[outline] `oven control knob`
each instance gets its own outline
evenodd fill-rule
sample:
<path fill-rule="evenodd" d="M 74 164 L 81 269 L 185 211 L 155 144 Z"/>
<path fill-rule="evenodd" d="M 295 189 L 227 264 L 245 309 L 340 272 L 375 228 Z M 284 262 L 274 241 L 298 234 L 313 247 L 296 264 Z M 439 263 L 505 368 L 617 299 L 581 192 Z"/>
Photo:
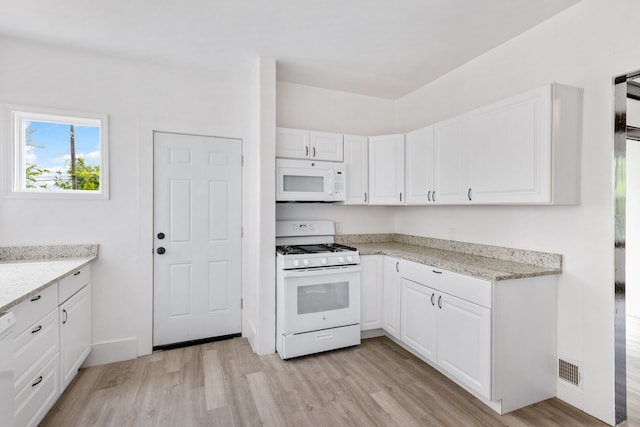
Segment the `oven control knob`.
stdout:
<path fill-rule="evenodd" d="M 351 256 L 347 256 L 347 262 L 351 262 L 349 263 L 353 262 L 353 257 Z"/>
<path fill-rule="evenodd" d="M 343 263 L 344 261 L 344 257 L 338 257 L 338 261 L 339 263 Z"/>
<path fill-rule="evenodd" d="M 300 265 L 298 264 L 300 264 L 298 260 L 293 260 L 292 264 L 296 267 Z"/>
<path fill-rule="evenodd" d="M 320 261 L 322 265 L 326 265 L 328 261 L 327 262 L 327 258 L 322 258 Z"/>
<path fill-rule="evenodd" d="M 302 262 L 304 266 L 308 266 L 309 265 L 309 261 L 308 259 L 304 259 Z"/>

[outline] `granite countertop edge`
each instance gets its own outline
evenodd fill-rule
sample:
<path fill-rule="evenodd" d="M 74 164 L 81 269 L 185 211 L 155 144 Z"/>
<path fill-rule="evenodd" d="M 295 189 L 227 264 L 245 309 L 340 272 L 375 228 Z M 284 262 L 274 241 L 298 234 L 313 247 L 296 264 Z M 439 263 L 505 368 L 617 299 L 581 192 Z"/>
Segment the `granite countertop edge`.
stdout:
<path fill-rule="evenodd" d="M 383 241 L 368 243 L 350 243 L 351 246 L 356 247 L 361 255 L 387 255 L 447 270 L 452 272 L 490 281 L 499 281 L 562 274 L 562 268 L 553 268 L 497 259 L 451 251 L 397 242 Z"/>
<path fill-rule="evenodd" d="M 8 310 L 70 275 L 76 270 L 85 266 L 97 259 L 97 254 L 80 257 L 47 258 L 41 259 L 17 260 L 4 260 L 0 261 L 0 284 L 3 289 L 0 289 L 0 313 Z M 31 270 L 44 267 L 44 266 L 51 269 L 58 270 L 51 274 L 42 275 L 46 277 L 38 277 L 26 279 L 21 282 L 7 280 L 5 275 L 7 269 L 12 269 L 13 273 L 21 274 L 21 271 Z M 62 265 L 55 265 L 65 263 Z"/>

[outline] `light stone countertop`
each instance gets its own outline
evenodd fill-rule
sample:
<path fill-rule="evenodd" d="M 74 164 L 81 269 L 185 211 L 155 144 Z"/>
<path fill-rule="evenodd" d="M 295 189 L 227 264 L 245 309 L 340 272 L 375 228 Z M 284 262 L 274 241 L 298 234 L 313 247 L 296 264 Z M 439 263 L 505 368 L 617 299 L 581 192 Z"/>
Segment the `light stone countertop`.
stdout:
<path fill-rule="evenodd" d="M 561 256 L 557 265 L 537 265 L 506 259 L 502 259 L 431 247 L 396 241 L 385 241 L 363 242 L 354 241 L 345 244 L 358 248 L 360 255 L 382 254 L 420 263 L 485 280 L 496 281 L 560 274 L 562 273 Z M 531 252 L 532 254 L 553 255 L 541 253 Z"/>
<path fill-rule="evenodd" d="M 32 296 L 82 267 L 97 259 L 97 245 L 85 245 L 76 250 L 80 245 L 66 246 L 0 248 L 0 312 L 6 311 L 23 301 Z M 40 259 L 33 259 L 25 254 L 37 254 Z"/>

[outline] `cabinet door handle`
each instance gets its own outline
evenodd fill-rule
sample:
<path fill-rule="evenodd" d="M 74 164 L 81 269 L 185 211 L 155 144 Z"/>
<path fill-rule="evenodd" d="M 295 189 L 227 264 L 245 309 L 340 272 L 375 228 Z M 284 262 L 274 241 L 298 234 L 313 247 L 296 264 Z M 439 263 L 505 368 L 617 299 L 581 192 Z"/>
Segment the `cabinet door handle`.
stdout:
<path fill-rule="evenodd" d="M 80 275 L 81 271 L 78 271 L 73 274 L 75 276 L 76 276 Z"/>
<path fill-rule="evenodd" d="M 399 272 L 399 261 L 397 261 L 396 264 L 396 271 Z"/>
<path fill-rule="evenodd" d="M 305 157 L 308 157 L 309 153 L 309 147 L 307 146 L 305 146 Z"/>
<path fill-rule="evenodd" d="M 68 314 L 66 310 L 67 309 L 63 309 L 63 311 L 64 319 L 62 323 L 65 324 L 66 324 L 66 323 L 68 319 Z"/>
<path fill-rule="evenodd" d="M 470 202 L 472 199 L 472 190 L 470 187 L 468 190 L 468 198 Z"/>
<path fill-rule="evenodd" d="M 32 387 L 34 387 L 41 383 L 43 379 L 42 375 L 41 377 L 40 375 L 37 380 L 32 384 Z"/>
<path fill-rule="evenodd" d="M 314 157 L 315 159 L 316 155 L 316 149 L 314 146 L 312 149 L 312 157 Z"/>
<path fill-rule="evenodd" d="M 364 195 L 364 201 L 366 204 L 367 200 L 367 192 L 365 192 Z"/>
<path fill-rule="evenodd" d="M 401 203 L 402 201 L 402 192 L 400 192 L 400 197 L 399 198 Z"/>
<path fill-rule="evenodd" d="M 442 296 L 441 294 L 438 298 L 438 306 L 441 310 L 442 308 Z"/>
<path fill-rule="evenodd" d="M 432 201 L 435 202 L 436 200 L 436 192 L 437 191 L 433 190 L 432 197 Z"/>
<path fill-rule="evenodd" d="M 431 190 L 429 190 L 428 193 L 428 201 L 431 202 Z"/>
<path fill-rule="evenodd" d="M 41 295 L 37 295 L 30 299 L 31 302 L 33 302 L 37 301 L 41 299 Z"/>
<path fill-rule="evenodd" d="M 432 293 L 431 300 L 432 306 L 435 306 L 435 302 L 434 297 L 435 299 L 435 293 Z"/>
<path fill-rule="evenodd" d="M 42 325 L 39 325 L 39 326 L 32 330 L 31 333 L 33 334 L 37 333 L 42 330 Z"/>
<path fill-rule="evenodd" d="M 442 274 L 442 271 L 432 270 L 433 273 L 438 274 Z"/>

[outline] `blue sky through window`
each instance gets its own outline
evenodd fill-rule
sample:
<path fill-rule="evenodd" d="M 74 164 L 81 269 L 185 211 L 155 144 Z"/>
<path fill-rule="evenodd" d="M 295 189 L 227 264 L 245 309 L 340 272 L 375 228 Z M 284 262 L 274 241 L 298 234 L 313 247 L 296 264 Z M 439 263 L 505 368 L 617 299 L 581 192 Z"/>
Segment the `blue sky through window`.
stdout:
<path fill-rule="evenodd" d="M 29 121 L 26 130 L 28 139 L 25 148 L 25 162 L 29 165 L 36 165 L 40 169 L 48 169 L 50 173 L 44 173 L 37 178 L 38 185 L 47 184 L 47 189 L 52 190 L 59 189 L 52 184 L 57 171 L 61 171 L 66 178 L 66 172 L 70 165 L 70 124 L 64 124 L 47 122 Z M 76 158 L 83 158 L 86 165 L 100 165 L 100 128 L 96 126 L 85 126 L 75 125 L 74 129 L 75 137 L 75 148 Z"/>

